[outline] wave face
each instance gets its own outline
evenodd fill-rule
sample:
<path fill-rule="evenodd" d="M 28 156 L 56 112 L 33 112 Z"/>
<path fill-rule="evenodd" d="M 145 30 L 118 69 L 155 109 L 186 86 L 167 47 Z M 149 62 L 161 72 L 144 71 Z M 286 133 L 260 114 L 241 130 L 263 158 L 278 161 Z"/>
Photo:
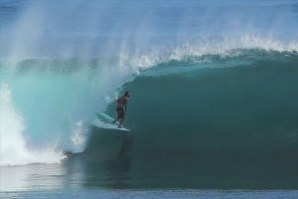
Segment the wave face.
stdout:
<path fill-rule="evenodd" d="M 95 164 L 91 160 L 97 159 L 97 166 L 106 165 L 103 170 L 111 172 L 117 180 L 127 180 L 127 186 L 138 187 L 158 187 L 165 184 L 170 187 L 180 187 L 209 188 L 213 187 L 228 188 L 272 188 L 276 187 L 291 188 L 297 187 L 297 177 L 296 166 L 298 162 L 296 155 L 298 151 L 298 107 L 297 67 L 298 59 L 297 54 L 271 52 L 266 54 L 254 52 L 247 53 L 245 57 L 219 58 L 215 56 L 209 57 L 212 63 L 198 63 L 202 58 L 195 58 L 164 63 L 153 69 L 145 71 L 132 82 L 125 84 L 124 88 L 130 91 L 131 97 L 128 108 L 126 126 L 132 130 L 132 134 L 118 135 L 111 131 L 94 128 L 92 139 L 85 153 L 84 159 L 90 167 Z M 115 115 L 114 104 L 107 109 L 111 115 Z M 121 186 L 111 180 L 111 187 Z M 122 173 L 119 178 L 119 169 Z M 220 67 L 208 67 L 218 65 Z"/>
<path fill-rule="evenodd" d="M 94 112 L 108 111 L 112 115 L 112 103 L 125 88 L 132 90 L 131 108 L 126 125 L 134 131 L 134 141 L 137 154 L 146 153 L 155 146 L 169 150 L 209 151 L 215 153 L 221 151 L 226 153 L 236 151 L 237 145 L 228 140 L 234 140 L 243 151 L 251 149 L 244 141 L 253 142 L 260 151 L 277 139 L 283 129 L 292 129 L 281 138 L 286 142 L 277 149 L 288 150 L 293 144 L 286 145 L 290 138 L 295 141 L 295 110 L 291 96 L 295 97 L 295 66 L 297 62 L 297 3 L 290 1 L 254 1 L 246 2 L 230 1 L 186 2 L 181 0 L 157 2 L 131 0 L 125 3 L 121 1 L 92 1 L 87 3 L 82 0 L 66 1 L 0 0 L 0 50 L 0 76 L 1 138 L 0 165 L 14 165 L 36 163 L 56 163 L 65 158 L 64 152 L 89 154 L 89 150 L 98 146 L 91 141 L 95 130 L 89 125 L 95 116 Z M 270 131 L 278 137 L 269 137 L 267 144 L 261 146 L 262 141 Z M 148 139 L 154 141 L 151 147 L 144 142 Z M 279 82 L 274 78 L 281 78 Z"/>
<path fill-rule="evenodd" d="M 212 158 L 230 156 L 236 158 L 251 156 L 261 157 L 267 160 L 278 161 L 287 159 L 292 161 L 297 151 L 297 133 L 298 105 L 296 100 L 298 93 L 297 81 L 298 68 L 298 55 L 288 55 L 268 53 L 268 57 L 264 56 L 255 56 L 239 62 L 236 57 L 217 61 L 225 63 L 220 65 L 230 65 L 230 67 L 206 68 L 195 62 L 184 61 L 165 63 L 168 72 L 161 71 L 157 68 L 146 72 L 131 83 L 125 85 L 125 89 L 131 90 L 131 99 L 129 108 L 127 126 L 133 128 L 136 147 L 136 151 L 148 151 L 154 157 L 167 154 L 182 156 L 194 155 L 199 157 L 203 154 Z M 192 65 L 192 70 L 183 71 L 184 67 Z M 178 72 L 180 67 L 182 72 Z"/>

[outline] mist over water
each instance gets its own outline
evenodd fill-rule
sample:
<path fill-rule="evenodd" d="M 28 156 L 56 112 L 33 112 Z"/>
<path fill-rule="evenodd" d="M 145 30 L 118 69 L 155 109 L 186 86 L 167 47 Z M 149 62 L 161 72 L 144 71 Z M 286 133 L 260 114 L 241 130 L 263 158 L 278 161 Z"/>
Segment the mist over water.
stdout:
<path fill-rule="evenodd" d="M 295 3 L 287 2 L 261 2 L 257 1 L 243 2 L 230 1 L 223 3 L 217 1 L 201 2 L 190 1 L 186 4 L 181 1 L 170 1 L 158 2 L 144 1 L 140 2 L 132 0 L 126 2 L 118 1 L 91 1 L 87 3 L 81 0 L 69 1 L 44 1 L 28 1 L 4 2 L 5 15 L 1 15 L 6 22 L 1 29 L 1 46 L 1 55 L 13 59 L 43 58 L 48 57 L 77 58 L 107 56 L 117 57 L 126 55 L 131 59 L 142 55 L 147 56 L 155 52 L 154 56 L 162 56 L 166 53 L 170 53 L 180 47 L 200 53 L 220 52 L 235 48 L 258 48 L 284 50 L 295 50 L 297 46 L 297 31 Z"/>

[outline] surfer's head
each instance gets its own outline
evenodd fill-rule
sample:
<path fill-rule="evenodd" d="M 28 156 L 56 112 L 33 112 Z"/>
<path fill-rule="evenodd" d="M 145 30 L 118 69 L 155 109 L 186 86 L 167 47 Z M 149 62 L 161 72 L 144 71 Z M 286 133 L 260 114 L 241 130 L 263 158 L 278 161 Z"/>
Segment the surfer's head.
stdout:
<path fill-rule="evenodd" d="M 125 91 L 124 96 L 129 97 L 130 97 L 129 92 L 127 91 Z"/>

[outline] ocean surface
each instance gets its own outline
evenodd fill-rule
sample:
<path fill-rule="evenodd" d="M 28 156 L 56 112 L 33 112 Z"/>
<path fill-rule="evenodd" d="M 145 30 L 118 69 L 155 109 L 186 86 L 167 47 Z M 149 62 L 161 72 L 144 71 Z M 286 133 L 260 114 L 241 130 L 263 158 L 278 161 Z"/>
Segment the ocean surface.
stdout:
<path fill-rule="evenodd" d="M 298 0 L 207 0 L 162 0 L 89 0 L 0 0 L 0 198 L 205 198 L 209 199 L 226 198 L 298 198 L 298 4 Z M 132 131 L 126 132 L 93 125 L 98 113 L 104 112 L 112 117 L 116 117 L 115 100 L 128 89 L 131 94 L 124 126 Z"/>

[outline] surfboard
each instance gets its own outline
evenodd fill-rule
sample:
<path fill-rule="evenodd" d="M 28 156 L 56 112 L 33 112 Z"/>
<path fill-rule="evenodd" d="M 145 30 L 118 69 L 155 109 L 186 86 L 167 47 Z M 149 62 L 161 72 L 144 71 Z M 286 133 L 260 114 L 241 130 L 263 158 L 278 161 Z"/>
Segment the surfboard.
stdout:
<path fill-rule="evenodd" d="M 114 120 L 115 119 L 106 114 L 102 112 L 98 113 L 95 113 L 100 120 L 107 123 L 112 123 Z"/>
<path fill-rule="evenodd" d="M 119 122 L 117 122 L 114 124 L 111 123 L 115 120 L 113 118 L 106 114 L 102 112 L 98 113 L 96 113 L 97 116 L 92 123 L 92 125 L 96 126 L 100 128 L 111 129 L 125 131 L 129 132 L 130 130 L 126 128 L 122 127 L 118 128 Z"/>

